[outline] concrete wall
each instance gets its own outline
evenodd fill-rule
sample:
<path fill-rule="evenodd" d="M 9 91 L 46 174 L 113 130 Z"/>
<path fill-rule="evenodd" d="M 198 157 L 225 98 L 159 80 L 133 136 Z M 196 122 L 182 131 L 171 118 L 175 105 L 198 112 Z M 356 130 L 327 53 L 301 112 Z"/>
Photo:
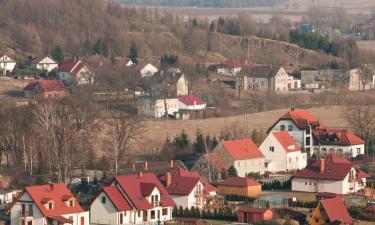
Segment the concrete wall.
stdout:
<path fill-rule="evenodd" d="M 234 161 L 234 166 L 236 169 L 238 173 L 238 176 L 242 177 L 246 177 L 246 175 L 252 172 L 253 173 L 265 174 L 264 173 L 266 169 L 265 166 L 265 158 L 254 158 L 256 159 L 238 160 Z"/>

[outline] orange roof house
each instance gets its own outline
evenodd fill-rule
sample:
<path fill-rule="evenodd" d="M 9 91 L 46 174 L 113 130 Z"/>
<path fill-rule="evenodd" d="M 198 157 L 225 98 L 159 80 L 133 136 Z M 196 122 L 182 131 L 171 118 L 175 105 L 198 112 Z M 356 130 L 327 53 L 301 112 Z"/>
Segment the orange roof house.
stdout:
<path fill-rule="evenodd" d="M 256 173 L 263 174 L 265 170 L 264 161 L 265 161 L 265 157 L 254 142 L 250 139 L 244 139 L 240 140 L 223 141 L 217 145 L 213 152 L 219 156 L 224 165 L 226 165 L 228 168 L 233 165 L 237 169 L 238 175 L 243 177 L 250 173 Z"/>
<path fill-rule="evenodd" d="M 25 97 L 37 98 L 50 99 L 55 99 L 62 98 L 68 95 L 69 94 L 64 84 L 61 80 L 34 80 L 29 83 L 24 89 L 25 93 Z"/>
<path fill-rule="evenodd" d="M 237 212 L 238 222 L 241 223 L 247 223 L 251 224 L 255 222 L 258 222 L 272 220 L 273 218 L 273 213 L 272 209 L 262 208 L 258 208 L 246 206 L 243 206 L 239 208 Z"/>
<path fill-rule="evenodd" d="M 252 179 L 248 178 L 238 177 L 230 177 L 226 179 L 217 183 L 219 194 L 223 195 L 227 195 L 234 194 L 232 195 L 251 196 L 256 196 L 260 194 L 261 192 L 261 184 Z"/>
<path fill-rule="evenodd" d="M 348 225 L 353 224 L 352 218 L 350 216 L 344 203 L 344 199 L 340 197 L 334 197 L 336 198 L 331 198 L 323 200 L 322 200 L 314 210 L 310 219 L 310 223 L 308 224 L 315 225 L 333 224 L 342 225 Z"/>

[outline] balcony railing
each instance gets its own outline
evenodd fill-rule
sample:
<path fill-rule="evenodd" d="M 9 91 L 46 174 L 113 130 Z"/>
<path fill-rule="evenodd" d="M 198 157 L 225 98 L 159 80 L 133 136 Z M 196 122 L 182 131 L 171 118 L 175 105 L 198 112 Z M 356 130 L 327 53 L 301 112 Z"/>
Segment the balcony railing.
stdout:
<path fill-rule="evenodd" d="M 33 216 L 33 211 L 21 211 L 23 210 L 19 211 L 19 215 L 22 217 L 29 217 Z"/>

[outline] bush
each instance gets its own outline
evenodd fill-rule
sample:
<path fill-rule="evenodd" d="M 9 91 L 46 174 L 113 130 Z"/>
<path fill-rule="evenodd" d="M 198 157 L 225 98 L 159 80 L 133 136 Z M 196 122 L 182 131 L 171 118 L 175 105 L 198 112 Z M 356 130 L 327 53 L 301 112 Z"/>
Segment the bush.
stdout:
<path fill-rule="evenodd" d="M 249 203 L 253 203 L 256 199 L 255 197 L 239 195 L 231 194 L 230 195 L 226 195 L 225 198 L 226 201 L 239 201 Z"/>
<path fill-rule="evenodd" d="M 200 211 L 198 208 L 192 207 L 190 209 L 186 208 L 184 209 L 183 210 L 181 206 L 179 208 L 175 207 L 174 206 L 173 213 L 173 217 L 182 217 L 195 218 L 210 219 L 228 221 L 237 221 L 237 217 L 235 213 L 234 213 L 229 209 L 225 210 L 221 208 L 219 210 L 215 209 L 213 213 L 212 212 L 208 210 L 204 210 Z"/>
<path fill-rule="evenodd" d="M 267 182 L 262 184 L 262 190 L 290 190 L 291 188 L 291 179 L 284 181 L 275 180 L 271 182 Z"/>

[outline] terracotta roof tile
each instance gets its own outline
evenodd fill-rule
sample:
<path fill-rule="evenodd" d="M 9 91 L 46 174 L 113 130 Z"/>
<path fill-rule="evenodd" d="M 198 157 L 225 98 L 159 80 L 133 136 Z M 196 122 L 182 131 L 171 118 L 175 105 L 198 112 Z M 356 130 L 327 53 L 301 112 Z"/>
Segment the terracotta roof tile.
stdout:
<path fill-rule="evenodd" d="M 313 129 L 312 133 L 313 133 L 314 137 L 318 140 L 320 144 L 333 145 L 347 146 L 356 145 L 360 145 L 365 143 L 365 141 L 357 136 L 353 134 L 346 129 L 340 128 L 326 128 L 318 127 L 320 128 Z"/>
<path fill-rule="evenodd" d="M 29 91 L 37 90 L 34 88 L 37 88 L 42 91 L 64 91 L 66 90 L 65 87 L 64 83 L 60 80 L 36 80 L 34 81 L 29 82 L 24 89 L 24 90 Z"/>
<path fill-rule="evenodd" d="M 264 158 L 264 156 L 254 142 L 250 139 L 241 139 L 243 140 L 223 141 L 222 143 L 225 149 L 230 155 L 234 160 L 241 160 L 259 158 Z"/>
<path fill-rule="evenodd" d="M 180 102 L 184 103 L 184 104 L 189 106 L 196 105 L 202 105 L 207 103 L 198 97 L 194 95 L 191 96 L 180 96 L 178 97 Z"/>
<path fill-rule="evenodd" d="M 352 223 L 352 219 L 349 214 L 344 204 L 344 202 L 342 198 L 338 197 L 334 198 L 333 198 L 322 200 L 321 203 L 330 220 L 331 223 L 335 222 Z"/>
<path fill-rule="evenodd" d="M 282 146 L 287 153 L 292 152 L 296 152 L 301 150 L 300 146 L 299 146 L 289 134 L 287 131 L 276 131 L 272 133 L 274 136 Z"/>
<path fill-rule="evenodd" d="M 128 202 L 118 189 L 117 187 L 113 186 L 107 186 L 102 189 L 104 192 L 108 197 L 115 207 L 119 212 L 124 211 L 130 210 L 131 208 L 130 204 Z"/>

